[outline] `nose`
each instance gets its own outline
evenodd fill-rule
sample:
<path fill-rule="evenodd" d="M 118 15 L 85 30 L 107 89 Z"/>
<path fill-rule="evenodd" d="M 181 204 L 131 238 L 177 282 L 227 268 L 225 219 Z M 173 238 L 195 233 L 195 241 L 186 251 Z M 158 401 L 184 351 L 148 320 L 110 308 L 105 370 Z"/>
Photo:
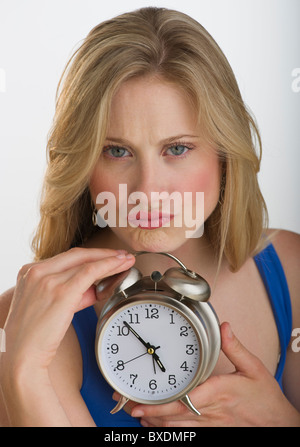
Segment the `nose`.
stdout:
<path fill-rule="evenodd" d="M 149 204 L 151 200 L 151 193 L 158 193 L 168 190 L 168 185 L 166 168 L 163 165 L 163 161 L 158 157 L 146 157 L 139 162 L 135 174 L 135 180 L 133 183 L 134 190 L 133 192 L 137 191 L 143 193 Z"/>
<path fill-rule="evenodd" d="M 138 169 L 137 184 L 137 189 L 147 194 L 158 190 L 160 185 L 160 181 L 159 168 L 156 163 L 149 163 L 146 165 L 141 166 L 139 170 Z"/>

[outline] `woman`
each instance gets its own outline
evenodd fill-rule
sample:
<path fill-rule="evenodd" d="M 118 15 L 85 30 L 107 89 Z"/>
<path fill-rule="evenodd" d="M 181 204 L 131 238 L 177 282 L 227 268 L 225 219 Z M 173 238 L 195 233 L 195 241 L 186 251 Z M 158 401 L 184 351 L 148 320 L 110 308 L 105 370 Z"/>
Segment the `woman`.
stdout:
<path fill-rule="evenodd" d="M 299 356 L 289 345 L 292 328 L 300 327 L 300 305 L 297 299 L 299 260 L 299 237 L 295 233 L 267 231 L 267 214 L 256 176 L 259 170 L 261 151 L 259 133 L 241 98 L 235 78 L 225 57 L 210 35 L 196 21 L 181 13 L 164 9 L 145 8 L 102 23 L 93 29 L 68 64 L 61 83 L 53 127 L 48 144 L 49 163 L 45 179 L 41 210 L 41 220 L 34 239 L 35 262 L 21 268 L 15 288 L 2 296 L 0 325 L 5 328 L 7 343 L 6 352 L 1 357 L 1 421 L 3 425 L 48 426 L 142 425 L 147 426 L 300 426 Z M 193 415 L 179 402 L 158 406 L 146 406 L 129 402 L 123 412 L 110 416 L 112 390 L 105 383 L 96 367 L 93 351 L 95 325 L 103 304 L 96 299 L 94 283 L 106 277 L 128 269 L 134 264 L 144 272 L 168 268 L 170 259 L 135 258 L 129 253 L 138 250 L 170 252 L 179 257 L 188 267 L 204 276 L 212 286 L 211 301 L 221 322 L 222 352 L 212 376 L 189 395 L 202 416 Z M 174 215 L 169 214 L 166 224 L 157 206 L 149 201 L 152 192 L 204 193 L 204 235 L 186 238 L 187 223 L 175 227 Z M 135 225 L 119 223 L 119 211 L 124 204 L 119 197 L 119 185 L 126 185 L 126 199 L 132 192 L 142 192 L 148 201 L 136 218 Z M 97 210 L 102 208 L 97 195 L 110 191 L 116 198 L 116 224 L 101 229 L 96 224 Z M 193 200 L 193 212 L 199 205 Z M 128 214 L 133 207 L 129 202 Z"/>

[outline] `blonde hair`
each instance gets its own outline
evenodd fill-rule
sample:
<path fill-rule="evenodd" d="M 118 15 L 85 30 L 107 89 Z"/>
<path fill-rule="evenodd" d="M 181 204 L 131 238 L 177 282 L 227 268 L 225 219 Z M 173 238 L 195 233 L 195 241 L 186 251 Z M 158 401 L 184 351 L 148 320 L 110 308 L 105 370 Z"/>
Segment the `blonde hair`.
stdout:
<path fill-rule="evenodd" d="M 73 246 L 82 244 L 95 230 L 92 223 L 92 208 L 88 185 L 90 176 L 104 142 L 112 97 L 121 84 L 129 78 L 148 75 L 158 76 L 183 88 L 199 112 L 199 123 L 207 139 L 217 147 L 222 166 L 220 202 L 205 224 L 205 231 L 220 259 L 225 255 L 233 271 L 238 270 L 248 257 L 258 251 L 261 243 L 263 230 L 267 221 L 267 210 L 257 182 L 261 156 L 261 142 L 258 130 L 253 119 L 244 104 L 233 72 L 224 54 L 208 32 L 196 21 L 183 13 L 162 8 L 149 7 L 121 15 L 98 25 L 89 34 L 68 63 L 59 85 L 54 123 L 48 139 L 48 166 L 44 181 L 41 205 L 41 218 L 33 242 L 36 260 L 48 258 Z"/>

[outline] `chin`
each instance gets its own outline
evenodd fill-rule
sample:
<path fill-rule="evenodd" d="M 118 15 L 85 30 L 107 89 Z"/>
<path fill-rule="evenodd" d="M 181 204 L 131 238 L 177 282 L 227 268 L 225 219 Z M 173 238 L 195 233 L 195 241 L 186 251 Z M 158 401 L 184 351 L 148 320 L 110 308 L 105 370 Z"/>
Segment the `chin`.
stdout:
<path fill-rule="evenodd" d="M 176 250 L 182 246 L 186 242 L 186 238 L 178 234 L 178 231 L 174 232 L 175 231 L 165 230 L 160 229 L 154 230 L 136 229 L 129 234 L 131 235 L 119 235 L 120 238 L 130 247 L 132 251 L 138 251 L 161 252 L 172 252 Z"/>

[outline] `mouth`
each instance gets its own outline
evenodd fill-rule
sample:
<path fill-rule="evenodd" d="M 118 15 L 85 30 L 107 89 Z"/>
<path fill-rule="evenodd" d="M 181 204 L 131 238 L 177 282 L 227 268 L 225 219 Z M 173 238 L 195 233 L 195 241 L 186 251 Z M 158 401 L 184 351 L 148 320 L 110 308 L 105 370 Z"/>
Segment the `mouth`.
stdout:
<path fill-rule="evenodd" d="M 165 226 L 169 226 L 170 222 L 175 216 L 171 214 L 163 213 L 155 210 L 150 212 L 142 211 L 138 212 L 131 217 L 130 212 L 128 216 L 128 221 L 131 226 L 135 227 L 139 227 L 143 229 L 152 230 Z"/>

